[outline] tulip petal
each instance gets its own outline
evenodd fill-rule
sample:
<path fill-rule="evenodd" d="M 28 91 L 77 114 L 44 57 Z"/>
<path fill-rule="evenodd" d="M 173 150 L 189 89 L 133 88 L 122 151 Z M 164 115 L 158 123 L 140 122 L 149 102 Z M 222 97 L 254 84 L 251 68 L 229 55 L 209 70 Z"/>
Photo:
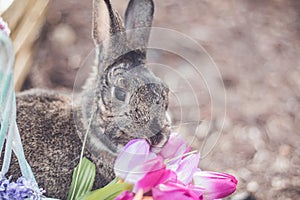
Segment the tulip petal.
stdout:
<path fill-rule="evenodd" d="M 162 169 L 154 171 L 148 173 L 136 184 L 136 188 L 132 189 L 135 191 L 142 189 L 145 193 L 151 190 L 151 189 L 159 184 L 169 181 L 176 182 L 177 180 L 177 178 L 176 173 L 170 170 L 165 170 L 167 169 L 163 168 Z"/>
<path fill-rule="evenodd" d="M 135 139 L 137 140 L 132 140 L 125 145 L 123 149 L 119 154 L 115 162 L 114 169 L 116 176 L 121 177 L 119 178 L 125 179 L 125 178 L 130 171 L 134 168 L 139 165 L 141 165 L 148 160 L 152 159 L 157 156 L 154 153 L 150 152 L 150 147 L 147 141 L 143 139 Z"/>
<path fill-rule="evenodd" d="M 180 156 L 179 157 L 181 160 L 180 155 L 182 155 L 186 152 L 187 148 L 188 148 L 186 143 L 183 137 L 180 135 L 176 133 L 171 133 L 170 137 L 168 141 L 164 147 L 160 152 L 160 154 L 163 158 L 168 159 L 176 157 Z"/>
<path fill-rule="evenodd" d="M 203 194 L 205 190 L 205 188 L 193 185 L 190 185 L 187 187 L 197 195 L 197 197 L 201 197 L 201 200 L 203 198 Z"/>
<path fill-rule="evenodd" d="M 163 163 L 163 159 L 159 156 L 158 156 L 153 159 L 149 160 L 144 163 L 140 165 L 135 166 L 126 176 L 124 180 L 126 182 L 131 183 L 135 185 L 133 191 L 134 192 L 135 192 L 139 189 L 136 184 L 137 183 L 147 174 L 149 174 L 151 175 L 153 179 L 149 184 L 154 184 L 157 180 L 154 180 L 154 177 L 158 177 L 156 178 L 159 179 L 161 175 L 160 174 L 160 173 L 164 172 L 160 170 L 165 170 L 165 164 Z M 142 190 L 146 191 L 145 189 Z M 152 172 L 154 173 L 149 173 Z"/>
<path fill-rule="evenodd" d="M 135 186 L 134 191 L 137 191 L 141 189 L 145 192 L 146 192 L 150 191 L 153 187 L 164 181 L 164 179 L 167 176 L 164 176 L 164 173 L 168 173 L 165 168 L 164 168 L 148 172 Z M 161 179 L 162 177 L 163 179 Z"/>
<path fill-rule="evenodd" d="M 123 150 L 129 153 L 133 153 L 148 154 L 150 150 L 150 146 L 148 142 L 146 140 L 142 139 L 135 139 L 130 141 L 124 146 Z"/>
<path fill-rule="evenodd" d="M 176 173 L 178 177 L 179 180 L 185 184 L 189 184 L 192 182 L 194 171 L 195 173 L 198 168 L 199 163 L 200 159 L 200 154 L 193 154 L 189 155 L 182 160 L 181 160 L 177 169 L 176 168 Z"/>
<path fill-rule="evenodd" d="M 178 182 L 177 183 L 173 182 L 169 182 L 161 184 L 160 184 L 156 187 L 152 189 L 152 195 L 155 200 L 163 200 L 167 199 L 178 200 L 202 200 L 202 193 L 199 193 L 199 189 L 191 188 L 188 187 Z M 195 190 L 196 192 L 193 191 Z"/>
<path fill-rule="evenodd" d="M 213 172 L 205 171 L 196 171 L 198 172 L 194 173 L 193 179 L 194 183 L 196 186 L 200 186 L 205 188 L 204 195 L 204 199 L 210 200 L 212 199 L 223 198 L 233 193 L 236 189 L 237 181 L 234 176 L 224 173 Z"/>

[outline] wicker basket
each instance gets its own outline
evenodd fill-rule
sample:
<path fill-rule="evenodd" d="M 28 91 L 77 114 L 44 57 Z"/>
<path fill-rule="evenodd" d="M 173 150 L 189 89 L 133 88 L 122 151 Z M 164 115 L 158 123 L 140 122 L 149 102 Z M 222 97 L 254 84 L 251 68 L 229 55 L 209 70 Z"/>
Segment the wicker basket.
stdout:
<path fill-rule="evenodd" d="M 35 42 L 39 35 L 41 28 L 45 21 L 46 17 L 46 12 L 49 0 L 15 0 L 10 6 L 2 15 L 3 19 L 7 22 L 11 31 L 11 40 L 12 38 L 16 57 L 15 60 L 15 78 L 14 82 L 16 91 L 20 90 L 25 79 L 29 71 L 31 64 L 34 51 L 34 46 Z"/>

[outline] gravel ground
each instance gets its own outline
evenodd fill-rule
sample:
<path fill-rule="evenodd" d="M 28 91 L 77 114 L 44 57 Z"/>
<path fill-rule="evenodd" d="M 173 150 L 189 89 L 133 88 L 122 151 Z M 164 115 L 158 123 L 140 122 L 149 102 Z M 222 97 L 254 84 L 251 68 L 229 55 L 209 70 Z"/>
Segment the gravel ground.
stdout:
<path fill-rule="evenodd" d="M 193 145 L 196 149 L 203 143 L 203 139 L 207 137 L 206 130 L 211 134 L 218 132 L 222 132 L 218 142 L 208 156 L 203 157 L 200 165 L 202 169 L 216 171 L 228 172 L 234 174 L 239 180 L 237 192 L 233 199 L 300 199 L 300 90 L 300 24 L 300 2 L 296 0 L 240 0 L 222 1 L 196 0 L 182 1 L 168 0 L 160 1 L 156 0 L 154 26 L 176 30 L 189 36 L 201 44 L 212 58 L 220 71 L 222 78 L 207 75 L 213 80 L 209 86 L 210 92 L 205 85 L 202 78 L 193 73 L 193 68 L 179 56 L 171 53 L 158 51 L 149 54 L 149 60 L 170 66 L 173 72 L 179 72 L 182 76 L 168 76 L 168 71 L 153 69 L 156 73 L 170 83 L 173 91 L 171 99 L 170 111 L 172 115 L 175 126 L 180 123 L 180 116 L 184 118 L 181 122 L 187 123 L 189 133 L 194 133 L 191 125 L 198 126 Z M 68 91 L 72 90 L 77 71 L 93 47 L 91 36 L 91 1 L 67 0 L 52 0 L 50 6 L 46 23 L 41 32 L 33 65 L 23 89 L 35 87 L 49 88 Z M 126 5 L 123 0 L 114 0 L 113 4 L 122 14 Z M 224 117 L 222 94 L 223 82 L 226 90 L 226 116 Z M 196 53 L 189 50 L 182 44 L 177 44 L 178 50 L 190 51 L 191 56 Z M 201 115 L 195 111 L 195 100 L 190 96 L 195 94 Z M 213 104 L 210 98 L 210 93 L 215 93 L 218 101 Z M 184 86 L 186 79 L 191 89 L 187 91 Z M 198 118 L 203 122 L 199 125 L 194 122 Z M 179 97 L 180 105 L 174 97 Z M 187 134 L 188 139 L 195 134 Z M 204 64 L 203 70 L 209 65 Z"/>

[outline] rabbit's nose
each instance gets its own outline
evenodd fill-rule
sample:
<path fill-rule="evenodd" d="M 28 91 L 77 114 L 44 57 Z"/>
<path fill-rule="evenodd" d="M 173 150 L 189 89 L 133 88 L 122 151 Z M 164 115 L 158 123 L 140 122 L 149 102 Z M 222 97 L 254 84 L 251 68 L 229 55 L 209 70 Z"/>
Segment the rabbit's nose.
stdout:
<path fill-rule="evenodd" d="M 154 151 L 159 152 L 163 146 L 164 146 L 167 141 L 169 137 L 169 131 L 166 125 L 164 128 L 163 125 L 159 124 L 159 120 L 156 118 L 154 118 L 151 122 L 149 128 L 152 134 L 151 135 L 148 140 L 151 146 L 153 152 L 154 149 Z"/>
<path fill-rule="evenodd" d="M 164 146 L 168 140 L 169 138 L 169 134 L 163 133 L 164 132 L 160 132 L 155 135 L 154 135 L 148 139 L 149 142 L 151 146 L 151 150 L 152 152 L 159 153 Z"/>

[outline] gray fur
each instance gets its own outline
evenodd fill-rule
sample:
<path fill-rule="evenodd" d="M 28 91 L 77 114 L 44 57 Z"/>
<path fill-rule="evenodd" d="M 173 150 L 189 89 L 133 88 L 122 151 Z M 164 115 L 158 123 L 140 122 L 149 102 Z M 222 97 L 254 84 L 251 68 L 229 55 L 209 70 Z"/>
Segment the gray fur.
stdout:
<path fill-rule="evenodd" d="M 119 148 L 134 138 L 145 138 L 156 152 L 163 147 L 169 136 L 170 126 L 166 113 L 168 106 L 168 87 L 147 68 L 145 64 L 146 54 L 145 50 L 148 39 L 153 13 L 153 2 L 148 0 L 139 1 L 131 0 L 126 13 L 126 32 L 118 14 L 113 9 L 109 1 L 94 0 L 93 35 L 98 54 L 96 58 L 96 65 L 95 72 L 87 83 L 83 92 L 75 97 L 73 102 L 71 95 L 41 90 L 31 90 L 17 95 L 17 118 L 25 153 L 40 186 L 45 188 L 48 196 L 65 199 L 70 185 L 74 167 L 78 164 L 82 141 L 90 116 L 94 114 L 86 147 L 85 155 L 95 163 L 97 168 L 97 175 L 95 187 L 98 188 L 104 185 L 113 178 L 113 163 Z M 19 173 L 17 162 L 14 157 L 10 173 L 14 175 Z M 140 28 L 144 26 L 148 28 L 138 32 L 128 32 L 127 28 Z"/>

